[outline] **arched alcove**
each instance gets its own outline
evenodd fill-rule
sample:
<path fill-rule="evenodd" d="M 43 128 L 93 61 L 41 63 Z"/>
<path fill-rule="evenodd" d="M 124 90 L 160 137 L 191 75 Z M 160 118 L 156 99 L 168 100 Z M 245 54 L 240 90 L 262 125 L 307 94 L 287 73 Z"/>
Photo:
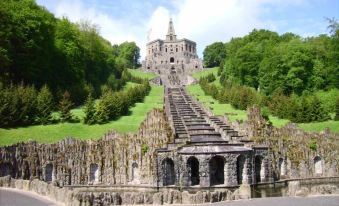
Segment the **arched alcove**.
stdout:
<path fill-rule="evenodd" d="M 174 185 L 175 183 L 175 178 L 174 163 L 172 159 L 168 158 L 165 158 L 162 163 L 163 181 L 163 185 L 165 186 L 170 185 Z"/>
<path fill-rule="evenodd" d="M 47 182 L 51 182 L 53 179 L 53 165 L 50 163 L 46 165 L 45 168 L 45 181 Z"/>
<path fill-rule="evenodd" d="M 98 164 L 92 163 L 90 166 L 90 176 L 89 181 L 92 182 L 99 182 L 99 169 Z"/>
<path fill-rule="evenodd" d="M 131 177 L 131 181 L 138 181 L 139 179 L 139 170 L 138 165 L 135 161 L 132 165 Z"/>
<path fill-rule="evenodd" d="M 322 161 L 321 157 L 317 156 L 314 158 L 314 168 L 315 174 L 322 174 L 323 172 L 322 165 Z"/>
<path fill-rule="evenodd" d="M 187 160 L 187 164 L 189 176 L 190 185 L 192 186 L 201 184 L 200 183 L 199 170 L 199 162 L 197 158 L 192 156 Z"/>
<path fill-rule="evenodd" d="M 174 57 L 170 57 L 170 63 L 174 63 L 175 62 Z"/>
<path fill-rule="evenodd" d="M 286 174 L 286 167 L 285 160 L 283 158 L 279 158 L 278 164 L 279 168 L 280 176 L 285 176 Z"/>
<path fill-rule="evenodd" d="M 243 183 L 243 175 L 245 160 L 246 160 L 244 156 L 245 155 L 239 155 L 237 159 L 237 181 L 239 185 Z"/>
<path fill-rule="evenodd" d="M 262 170 L 262 158 L 263 160 L 262 156 L 257 155 L 256 157 L 255 155 L 255 179 L 257 183 L 261 182 Z"/>
<path fill-rule="evenodd" d="M 209 162 L 209 166 L 210 184 L 211 186 L 215 185 L 224 184 L 224 169 L 225 161 L 223 157 L 219 156 L 215 156 L 211 158 Z"/>

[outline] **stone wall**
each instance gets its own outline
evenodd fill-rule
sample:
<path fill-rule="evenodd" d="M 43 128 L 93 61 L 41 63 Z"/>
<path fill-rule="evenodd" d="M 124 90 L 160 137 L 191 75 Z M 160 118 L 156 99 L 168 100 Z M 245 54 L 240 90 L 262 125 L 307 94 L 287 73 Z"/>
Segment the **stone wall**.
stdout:
<path fill-rule="evenodd" d="M 248 193 L 246 194 L 240 189 L 233 188 L 225 189 L 220 188 L 212 189 L 204 189 L 196 191 L 180 191 L 174 188 L 164 188 L 157 190 L 152 188 L 134 187 L 120 187 L 116 188 L 112 187 L 102 187 L 98 186 L 86 187 L 65 187 L 61 188 L 54 185 L 37 179 L 29 180 L 22 180 L 14 179 L 9 176 L 5 177 L 0 177 L 0 187 L 4 187 L 15 188 L 35 192 L 41 195 L 45 195 L 54 200 L 61 203 L 65 203 L 65 205 L 76 206 L 86 206 L 91 205 L 95 206 L 102 205 L 123 205 L 146 204 L 162 205 L 165 204 L 194 204 L 243 199 L 249 198 Z"/>
<path fill-rule="evenodd" d="M 322 132 L 307 132 L 290 123 L 280 129 L 273 126 L 260 115 L 260 109 L 256 107 L 248 109 L 248 119 L 242 123 L 238 121 L 234 122 L 229 121 L 227 117 L 224 117 L 224 121 L 237 130 L 249 140 L 253 140 L 257 144 L 268 145 L 272 154 L 272 165 L 274 172 L 275 179 L 279 179 L 298 178 L 339 176 L 339 163 L 338 159 L 339 153 L 339 135 L 326 130 Z"/>
<path fill-rule="evenodd" d="M 163 111 L 156 109 L 148 114 L 146 119 L 142 123 L 137 134 L 121 134 L 111 131 L 98 140 L 89 140 L 85 141 L 69 138 L 65 139 L 53 144 L 40 144 L 36 142 L 20 143 L 10 146 L 0 147 L 0 176 L 9 175 L 18 179 L 31 179 L 35 178 L 49 182 L 55 182 L 58 186 L 69 185 L 90 185 L 94 184 L 107 185 L 142 184 L 151 185 L 155 184 L 156 178 L 156 166 L 155 161 L 156 149 L 163 147 L 170 141 L 172 137 L 171 130 L 168 125 Z"/>

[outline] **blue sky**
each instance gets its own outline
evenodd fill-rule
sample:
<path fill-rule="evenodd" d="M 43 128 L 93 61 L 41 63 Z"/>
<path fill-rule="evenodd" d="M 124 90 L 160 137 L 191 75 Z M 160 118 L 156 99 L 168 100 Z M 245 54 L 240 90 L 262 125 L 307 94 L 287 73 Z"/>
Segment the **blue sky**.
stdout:
<path fill-rule="evenodd" d="M 216 41 L 228 41 L 233 37 L 243 36 L 255 28 L 260 29 L 267 29 L 275 31 L 281 34 L 287 32 L 292 32 L 304 37 L 311 36 L 315 36 L 324 33 L 328 33 L 326 17 L 339 19 L 339 0 L 109 0 L 37 0 L 38 4 L 44 6 L 58 17 L 67 16 L 72 22 L 77 22 L 83 19 L 89 20 L 93 23 L 99 26 L 101 35 L 108 39 L 113 44 L 120 43 L 126 41 L 135 41 L 141 49 L 142 59 L 145 53 L 146 41 L 165 37 L 169 18 L 173 18 L 176 32 L 179 38 L 188 38 L 197 42 L 198 46 L 198 53 L 200 57 L 204 48 L 208 45 Z"/>

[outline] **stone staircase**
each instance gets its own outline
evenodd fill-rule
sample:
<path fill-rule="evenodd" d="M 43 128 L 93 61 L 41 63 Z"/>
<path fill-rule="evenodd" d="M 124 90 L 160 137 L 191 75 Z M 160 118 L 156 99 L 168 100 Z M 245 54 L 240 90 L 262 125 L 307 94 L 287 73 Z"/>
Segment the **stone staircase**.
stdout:
<path fill-rule="evenodd" d="M 198 101 L 189 96 L 183 87 L 174 87 L 172 88 L 165 88 L 165 109 L 169 120 L 170 120 L 175 137 L 174 142 L 168 144 L 166 150 L 173 150 L 188 144 L 224 144 L 239 143 L 242 138 L 237 131 L 233 130 L 230 126 L 225 124 L 220 117 L 209 115 L 211 113 L 205 110 Z"/>

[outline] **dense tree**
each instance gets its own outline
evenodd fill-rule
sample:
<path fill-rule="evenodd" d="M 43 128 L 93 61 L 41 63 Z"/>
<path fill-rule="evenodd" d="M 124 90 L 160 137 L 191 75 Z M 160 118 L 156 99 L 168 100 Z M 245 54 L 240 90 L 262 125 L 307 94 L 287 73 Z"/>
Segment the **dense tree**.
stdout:
<path fill-rule="evenodd" d="M 10 0 L 1 0 L 0 5 L 0 77 L 2 81 L 9 82 L 19 83 L 23 80 L 25 83 L 36 84 L 39 88 L 48 78 L 50 81 L 51 75 L 50 77 L 51 60 L 53 56 L 53 40 L 56 20 L 53 15 L 43 8 L 39 6 L 32 0 L 24 0 L 20 1 Z"/>
<path fill-rule="evenodd" d="M 226 58 L 226 49 L 224 43 L 220 42 L 216 42 L 212 44 L 207 46 L 204 50 L 203 52 L 204 66 L 207 67 L 214 67 L 219 66 L 222 61 Z"/>

